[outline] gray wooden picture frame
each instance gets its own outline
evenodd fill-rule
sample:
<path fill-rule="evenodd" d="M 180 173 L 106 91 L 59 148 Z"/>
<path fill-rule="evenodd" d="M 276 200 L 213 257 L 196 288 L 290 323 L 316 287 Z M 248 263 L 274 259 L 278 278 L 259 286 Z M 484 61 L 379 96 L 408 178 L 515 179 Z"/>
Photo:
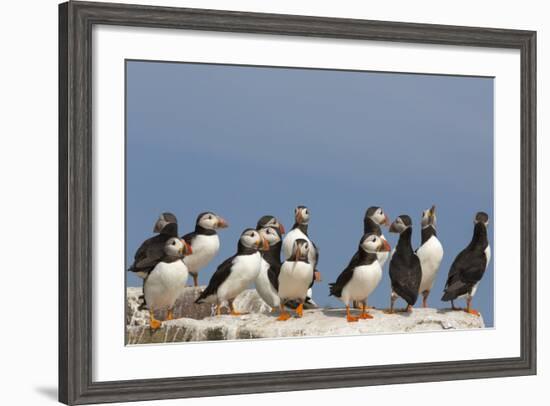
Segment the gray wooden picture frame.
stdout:
<path fill-rule="evenodd" d="M 59 5 L 59 401 L 68 404 L 80 404 L 255 393 L 465 379 L 528 375 L 536 373 L 536 32 L 515 30 L 449 26 L 271 14 L 81 2 L 69 2 Z M 511 214 L 521 216 L 521 355 L 516 358 L 510 358 L 325 369 L 122 381 L 94 382 L 92 378 L 92 163 L 92 28 L 95 24 L 250 33 L 401 42 L 519 49 L 521 59 L 521 213 Z"/>

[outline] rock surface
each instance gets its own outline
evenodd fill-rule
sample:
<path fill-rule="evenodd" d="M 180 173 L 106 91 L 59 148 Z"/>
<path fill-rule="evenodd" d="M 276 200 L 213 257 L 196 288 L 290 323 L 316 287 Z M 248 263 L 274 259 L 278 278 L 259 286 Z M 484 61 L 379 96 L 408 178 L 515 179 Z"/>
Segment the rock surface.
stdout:
<path fill-rule="evenodd" d="M 214 307 L 209 304 L 195 304 L 194 302 L 205 288 L 203 285 L 202 287 L 189 287 L 185 288 L 183 293 L 176 302 L 173 313 L 175 318 L 178 319 L 183 317 L 198 320 L 206 318 L 214 315 Z M 149 314 L 148 310 L 139 310 L 142 300 L 138 298 L 142 295 L 142 288 L 131 287 L 127 289 L 127 299 L 126 322 L 127 326 L 144 326 L 149 324 Z M 235 299 L 234 304 L 236 309 L 243 312 L 258 313 L 269 312 L 271 309 L 258 295 L 255 290 L 251 289 L 245 291 Z M 164 320 L 166 316 L 166 311 L 159 311 L 154 313 L 159 320 Z M 221 309 L 223 314 L 229 314 L 229 309 L 225 307 Z"/>
<path fill-rule="evenodd" d="M 178 319 L 163 322 L 161 328 L 153 332 L 148 325 L 148 310 L 138 311 L 139 303 L 138 298 L 141 293 L 141 288 L 128 288 L 128 307 L 126 341 L 129 345 L 140 344 L 197 341 L 225 340 L 311 336 L 361 335 L 365 334 L 428 331 L 484 328 L 483 318 L 460 311 L 415 308 L 411 314 L 405 313 L 387 314 L 380 310 L 369 311 L 375 318 L 351 323 L 346 322 L 344 309 L 315 309 L 305 311 L 302 318 L 293 318 L 285 322 L 277 321 L 277 313 L 270 313 L 270 308 L 262 301 L 254 290 L 246 290 L 235 301 L 235 306 L 238 311 L 250 313 L 242 316 L 231 316 L 226 314 L 218 317 L 212 317 L 212 306 L 190 304 L 198 295 L 202 288 L 187 288 L 177 303 L 174 314 Z"/>

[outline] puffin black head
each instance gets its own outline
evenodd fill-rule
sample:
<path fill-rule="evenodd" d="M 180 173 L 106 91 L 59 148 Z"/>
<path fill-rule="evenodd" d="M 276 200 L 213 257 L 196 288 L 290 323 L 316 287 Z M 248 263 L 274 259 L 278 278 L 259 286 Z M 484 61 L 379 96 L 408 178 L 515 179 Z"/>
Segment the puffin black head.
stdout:
<path fill-rule="evenodd" d="M 389 229 L 389 231 L 393 233 L 397 233 L 401 234 L 404 231 L 412 226 L 412 223 L 411 218 L 407 215 L 401 215 L 397 217 L 397 218 L 391 225 Z"/>
<path fill-rule="evenodd" d="M 196 222 L 196 227 L 200 227 L 207 230 L 214 230 L 228 227 L 227 222 L 221 217 L 212 212 L 203 212 L 198 215 Z"/>
<path fill-rule="evenodd" d="M 373 233 L 368 233 L 363 236 L 360 241 L 359 248 L 368 253 L 389 252 L 391 248 L 387 241 Z"/>
<path fill-rule="evenodd" d="M 269 245 L 269 246 L 273 246 L 278 243 L 281 242 L 282 238 L 279 228 L 271 227 L 266 227 L 259 230 L 258 230 L 261 236 L 266 240 Z"/>
<path fill-rule="evenodd" d="M 435 205 L 431 205 L 433 206 L 429 209 L 423 211 L 422 214 L 421 222 L 422 228 L 425 228 L 429 226 L 433 226 L 435 229 L 437 217 L 436 216 Z"/>
<path fill-rule="evenodd" d="M 268 241 L 263 238 L 260 234 L 260 232 L 256 230 L 251 228 L 246 228 L 242 233 L 239 240 L 239 245 L 249 249 L 252 249 L 265 251 L 269 249 Z"/>
<path fill-rule="evenodd" d="M 180 239 L 176 237 L 172 237 L 165 242 L 164 248 L 164 252 L 167 256 L 174 257 L 179 257 L 183 258 L 184 256 L 192 254 L 192 250 L 190 245 L 184 240 Z"/>
<path fill-rule="evenodd" d="M 175 215 L 169 212 L 166 212 L 161 214 L 155 223 L 153 231 L 156 233 L 167 234 L 177 234 L 177 220 Z"/>
<path fill-rule="evenodd" d="M 310 213 L 309 209 L 305 206 L 300 205 L 295 208 L 295 222 L 300 225 L 303 224 L 305 225 L 308 224 L 310 217 Z"/>
<path fill-rule="evenodd" d="M 294 242 L 292 249 L 292 254 L 289 260 L 295 261 L 299 261 L 308 262 L 308 255 L 310 247 L 310 243 L 305 239 L 297 238 Z"/>
<path fill-rule="evenodd" d="M 373 220 L 376 224 L 381 225 L 389 226 L 390 222 L 389 218 L 382 208 L 378 206 L 372 206 L 367 209 L 367 210 L 365 214 L 365 218 L 369 218 Z"/>
<path fill-rule="evenodd" d="M 489 217 L 487 213 L 481 211 L 476 214 L 474 221 L 475 224 L 480 223 L 484 224 L 487 227 L 489 223 Z"/>
<path fill-rule="evenodd" d="M 271 215 L 264 215 L 258 220 L 256 228 L 258 230 L 269 227 L 277 228 L 279 231 L 281 235 L 285 233 L 285 229 L 282 223 L 279 222 L 277 218 Z"/>

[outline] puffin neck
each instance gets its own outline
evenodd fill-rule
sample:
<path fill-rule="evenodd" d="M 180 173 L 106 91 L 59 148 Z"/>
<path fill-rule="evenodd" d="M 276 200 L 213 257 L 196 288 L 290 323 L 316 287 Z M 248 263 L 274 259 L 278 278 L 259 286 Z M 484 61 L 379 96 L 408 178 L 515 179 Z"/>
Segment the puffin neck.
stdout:
<path fill-rule="evenodd" d="M 309 259 L 307 254 L 305 257 L 305 258 L 297 260 L 295 251 L 293 252 L 291 256 L 288 259 L 288 261 L 294 262 L 298 262 L 298 261 L 302 262 L 309 263 Z"/>
<path fill-rule="evenodd" d="M 214 235 L 216 234 L 216 230 L 211 229 L 207 229 L 197 224 L 195 228 L 195 232 L 198 234 L 203 235 Z"/>
<path fill-rule="evenodd" d="M 396 250 L 403 249 L 410 250 L 412 253 L 412 246 L 411 242 L 412 232 L 412 227 L 409 227 L 401 233 L 397 244 Z"/>
<path fill-rule="evenodd" d="M 475 224 L 472 239 L 469 245 L 469 249 L 480 250 L 484 250 L 488 245 L 487 227 L 483 224 L 479 222 Z"/>
<path fill-rule="evenodd" d="M 247 247 L 242 244 L 241 241 L 239 241 L 237 251 L 237 255 L 250 255 L 254 254 L 258 252 L 258 249 L 254 247 Z"/>
<path fill-rule="evenodd" d="M 427 241 L 433 236 L 437 236 L 436 230 L 434 226 L 433 225 L 429 225 L 427 226 L 422 228 L 421 233 L 421 244 L 423 244 Z"/>
<path fill-rule="evenodd" d="M 377 254 L 375 253 L 371 253 L 366 251 L 360 247 L 359 248 L 359 259 L 361 263 L 367 265 L 372 264 L 376 259 L 377 261 Z"/>
<path fill-rule="evenodd" d="M 300 229 L 307 237 L 308 233 L 308 224 L 302 224 L 294 223 L 292 229 Z"/>
<path fill-rule="evenodd" d="M 164 255 L 162 259 L 162 262 L 168 263 L 172 263 L 177 261 L 183 259 L 183 256 L 168 255 Z"/>
<path fill-rule="evenodd" d="M 381 229 L 379 225 L 371 218 L 370 217 L 366 217 L 364 221 L 364 234 L 371 233 L 373 233 L 380 237 L 381 234 Z"/>
<path fill-rule="evenodd" d="M 280 261 L 282 242 L 280 241 L 275 244 L 272 247 L 271 245 L 269 250 L 262 253 L 263 258 L 268 262 L 271 263 L 279 263 L 280 265 L 281 259 Z"/>

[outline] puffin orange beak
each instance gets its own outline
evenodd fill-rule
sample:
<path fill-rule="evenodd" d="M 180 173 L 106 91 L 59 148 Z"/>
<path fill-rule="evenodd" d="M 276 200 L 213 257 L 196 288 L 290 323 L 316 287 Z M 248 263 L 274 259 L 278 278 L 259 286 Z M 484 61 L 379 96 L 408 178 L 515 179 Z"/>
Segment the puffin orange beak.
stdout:
<path fill-rule="evenodd" d="M 385 218 L 383 224 L 388 227 L 390 226 L 390 222 L 391 223 L 389 218 L 387 214 L 385 213 L 384 212 Z"/>
<path fill-rule="evenodd" d="M 302 217 L 301 210 L 298 210 L 297 214 L 296 215 L 296 223 L 301 224 L 303 218 Z"/>
<path fill-rule="evenodd" d="M 228 227 L 228 223 L 222 218 L 218 216 L 217 219 L 217 228 L 226 228 Z"/>
<path fill-rule="evenodd" d="M 296 258 L 297 260 L 301 258 L 301 250 L 299 244 L 296 248 Z"/>
<path fill-rule="evenodd" d="M 183 252 L 184 255 L 191 255 L 193 252 L 191 245 L 186 241 L 184 240 L 180 240 L 182 241 L 184 245 Z"/>
<path fill-rule="evenodd" d="M 279 230 L 281 234 L 285 234 L 286 232 L 284 225 L 281 223 L 279 223 Z"/>
<path fill-rule="evenodd" d="M 269 249 L 269 243 L 264 237 L 260 236 L 261 239 L 256 243 L 257 248 L 262 251 L 268 251 Z"/>
<path fill-rule="evenodd" d="M 382 247 L 380 249 L 381 252 L 389 252 L 391 249 L 391 247 L 388 242 L 384 239 L 382 239 L 383 243 Z"/>

